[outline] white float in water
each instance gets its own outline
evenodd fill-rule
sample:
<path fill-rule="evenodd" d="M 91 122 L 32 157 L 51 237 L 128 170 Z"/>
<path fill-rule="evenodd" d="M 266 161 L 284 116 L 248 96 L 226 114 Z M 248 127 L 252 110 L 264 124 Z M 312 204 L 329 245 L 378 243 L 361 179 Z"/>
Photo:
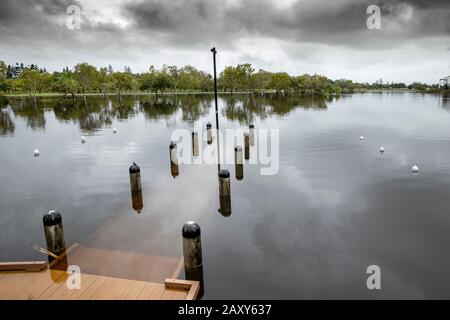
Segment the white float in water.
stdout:
<path fill-rule="evenodd" d="M 364 136 L 360 136 L 360 139 L 361 141 L 366 139 L 365 138 Z"/>
<path fill-rule="evenodd" d="M 113 128 L 113 133 L 116 133 L 117 131 L 117 129 L 115 128 Z"/>
<path fill-rule="evenodd" d="M 33 151 L 35 157 L 37 157 L 41 154 L 40 153 L 38 149 L 34 149 L 34 153 Z"/>
<path fill-rule="evenodd" d="M 384 150 L 384 146 L 381 146 L 379 150 L 381 152 L 379 153 L 384 153 L 385 149 Z"/>
<path fill-rule="evenodd" d="M 411 169 L 412 172 L 414 173 L 418 173 L 419 171 L 419 169 L 417 165 L 414 165 Z"/>
<path fill-rule="evenodd" d="M 86 138 L 83 134 L 81 137 L 81 143 L 85 143 L 86 139 Z"/>

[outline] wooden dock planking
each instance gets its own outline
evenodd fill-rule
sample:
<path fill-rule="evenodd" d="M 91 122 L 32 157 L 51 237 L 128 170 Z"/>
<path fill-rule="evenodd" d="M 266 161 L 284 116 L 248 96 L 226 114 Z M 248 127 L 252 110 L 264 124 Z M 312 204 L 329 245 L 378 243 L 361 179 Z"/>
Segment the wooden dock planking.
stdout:
<path fill-rule="evenodd" d="M 57 280 L 65 275 L 65 272 L 56 270 L 44 270 L 46 271 L 32 272 L 16 272 L 8 274 L 4 278 L 0 287 L 0 299 L 35 299 L 39 296 L 54 283 L 52 276 Z"/>
<path fill-rule="evenodd" d="M 47 265 L 43 271 L 33 270 L 14 270 L 0 271 L 0 300 L 7 299 L 74 300 L 125 300 L 191 300 L 196 299 L 199 289 L 199 283 L 195 281 L 178 280 L 177 278 L 183 266 L 183 259 L 172 257 L 149 256 L 136 253 L 124 252 L 82 247 L 74 245 L 67 250 L 69 265 L 76 264 L 83 270 L 81 274 L 81 289 L 67 289 L 66 281 L 71 274 L 62 269 L 68 266 L 64 264 L 59 265 L 59 261 L 54 261 Z M 33 262 L 2 263 L 6 269 L 15 269 L 17 264 L 23 265 L 36 264 Z M 172 278 L 165 278 L 170 274 Z"/>
<path fill-rule="evenodd" d="M 52 300 L 126 300 L 124 299 L 132 300 L 136 299 L 143 300 L 178 300 L 195 299 L 198 291 L 198 282 L 173 279 L 166 279 L 164 284 L 149 282 L 85 274 L 81 274 L 81 286 L 80 290 L 67 288 L 65 281 L 58 281 L 66 278 L 68 274 L 62 271 L 48 270 L 36 272 L 15 272 L 9 271 L 1 272 L 0 299 L 13 299 L 22 300 L 29 299 Z"/>

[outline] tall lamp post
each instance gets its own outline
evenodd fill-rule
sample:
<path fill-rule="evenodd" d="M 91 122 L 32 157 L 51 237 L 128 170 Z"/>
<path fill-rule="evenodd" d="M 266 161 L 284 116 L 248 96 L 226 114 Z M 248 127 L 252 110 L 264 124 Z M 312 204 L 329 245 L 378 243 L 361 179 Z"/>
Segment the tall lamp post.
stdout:
<path fill-rule="evenodd" d="M 218 175 L 220 171 L 220 151 L 219 146 L 220 148 L 219 141 L 219 127 L 218 106 L 217 86 L 216 65 L 216 56 L 217 52 L 215 47 L 214 47 L 210 50 L 213 54 L 214 77 L 214 85 L 215 103 L 215 107 L 216 125 L 216 129 L 217 135 L 216 133 L 217 145 L 218 165 Z"/>

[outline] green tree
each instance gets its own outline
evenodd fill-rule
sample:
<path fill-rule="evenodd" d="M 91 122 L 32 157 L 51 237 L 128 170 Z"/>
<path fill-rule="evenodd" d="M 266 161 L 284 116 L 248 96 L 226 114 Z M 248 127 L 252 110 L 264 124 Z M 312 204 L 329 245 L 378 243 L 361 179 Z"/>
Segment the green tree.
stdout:
<path fill-rule="evenodd" d="M 108 68 L 100 68 L 99 72 L 97 72 L 97 77 L 96 82 L 99 89 L 101 93 L 105 96 L 108 91 L 113 87 L 112 78 Z"/>
<path fill-rule="evenodd" d="M 283 91 L 284 92 L 285 92 L 291 88 L 291 77 L 285 72 L 280 72 L 278 73 L 274 73 L 271 78 L 270 87 L 270 88 L 274 89 L 279 93 Z"/>
<path fill-rule="evenodd" d="M 78 91 L 79 87 L 78 82 L 74 79 L 73 78 L 71 74 L 65 72 L 61 73 L 55 72 L 52 76 L 52 80 L 51 87 L 52 91 L 56 92 L 60 92 L 64 94 L 65 97 L 67 94 L 71 94 L 73 97 Z"/>
<path fill-rule="evenodd" d="M 173 81 L 170 75 L 169 75 L 164 72 L 158 72 L 156 75 L 155 80 L 153 84 L 153 91 L 154 89 L 156 96 L 158 92 L 159 91 L 164 91 L 168 88 L 174 87 L 173 86 Z"/>
<path fill-rule="evenodd" d="M 87 92 L 95 87 L 95 83 L 97 76 L 97 70 L 94 66 L 90 65 L 87 63 L 79 63 L 74 67 L 74 71 L 75 79 L 78 81 L 85 97 Z"/>
<path fill-rule="evenodd" d="M 8 68 L 6 64 L 5 65 L 4 61 L 0 61 L 0 80 L 5 80 L 7 78 L 7 74 Z"/>
<path fill-rule="evenodd" d="M 30 96 L 35 97 L 39 90 L 43 87 L 44 83 L 44 79 L 42 75 L 39 71 L 26 68 L 23 71 L 20 76 L 21 83 L 25 91 L 26 90 L 30 95 Z"/>
<path fill-rule="evenodd" d="M 236 68 L 237 67 L 227 66 L 221 73 L 219 77 L 221 82 L 222 86 L 230 91 L 232 95 L 237 89 L 242 82 L 243 77 L 243 73 L 242 69 Z"/>
<path fill-rule="evenodd" d="M 121 94 L 126 90 L 130 90 L 131 89 L 132 77 L 129 73 L 123 72 L 113 72 L 112 77 L 112 82 L 118 96 L 120 98 Z"/>

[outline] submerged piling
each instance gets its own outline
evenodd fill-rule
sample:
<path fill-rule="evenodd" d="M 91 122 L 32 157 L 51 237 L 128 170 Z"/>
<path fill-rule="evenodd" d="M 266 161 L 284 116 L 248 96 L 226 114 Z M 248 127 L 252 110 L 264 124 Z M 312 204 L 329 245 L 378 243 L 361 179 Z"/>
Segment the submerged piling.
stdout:
<path fill-rule="evenodd" d="M 171 174 L 173 178 L 175 178 L 179 175 L 178 156 L 178 151 L 177 144 L 172 141 L 171 140 L 169 147 L 169 153 L 171 170 Z"/>
<path fill-rule="evenodd" d="M 208 122 L 206 126 L 207 130 L 207 143 L 210 144 L 212 143 L 212 126 L 210 122 Z"/>
<path fill-rule="evenodd" d="M 171 140 L 169 147 L 169 152 L 170 160 L 172 164 L 178 165 L 178 153 L 177 144 L 172 141 Z"/>
<path fill-rule="evenodd" d="M 131 190 L 140 191 L 142 190 L 141 182 L 140 167 L 134 162 L 133 161 L 133 165 L 129 167 L 130 180 L 130 184 Z"/>
<path fill-rule="evenodd" d="M 67 277 L 66 270 L 67 272 L 68 265 L 64 235 L 62 217 L 60 213 L 51 209 L 48 213 L 44 214 L 43 219 L 44 230 L 46 242 L 47 250 L 60 257 L 57 259 L 49 255 L 48 257 L 50 272 L 51 277 L 54 282 L 60 283 L 66 281 Z M 62 276 L 60 272 L 64 272 Z"/>
<path fill-rule="evenodd" d="M 235 149 L 235 171 L 236 179 L 238 180 L 242 180 L 243 178 L 243 158 L 242 147 L 240 146 L 236 146 Z"/>
<path fill-rule="evenodd" d="M 132 208 L 138 213 L 140 213 L 143 208 L 142 186 L 141 185 L 140 167 L 134 162 L 133 161 L 133 165 L 129 167 L 130 180 L 130 184 L 132 200 Z"/>
<path fill-rule="evenodd" d="M 249 143 L 250 145 L 249 138 L 249 133 L 244 133 L 244 137 L 245 151 L 245 160 L 249 160 L 250 158 L 250 150 L 249 150 L 250 148 Z"/>
<path fill-rule="evenodd" d="M 52 210 L 43 216 L 43 221 L 47 250 L 57 255 L 64 251 L 66 247 L 65 245 L 64 234 L 63 230 L 62 217 L 60 213 Z"/>
<path fill-rule="evenodd" d="M 254 126 L 255 125 L 251 124 L 249 126 L 249 142 L 250 146 L 254 146 L 255 141 Z"/>
<path fill-rule="evenodd" d="M 219 173 L 219 191 L 220 207 L 219 211 L 223 216 L 227 217 L 231 215 L 231 195 L 230 178 L 230 174 L 228 170 L 224 169 L 222 169 Z"/>
<path fill-rule="evenodd" d="M 199 150 L 198 137 L 198 133 L 195 131 L 193 131 L 192 134 L 192 148 L 193 156 L 195 157 L 199 155 Z"/>
<path fill-rule="evenodd" d="M 199 297 L 203 296 L 204 289 L 203 276 L 202 246 L 201 243 L 201 232 L 200 227 L 195 221 L 189 221 L 184 224 L 182 228 L 183 246 L 184 266 L 185 272 L 185 276 L 186 280 L 192 280 L 200 282 L 200 288 Z"/>

